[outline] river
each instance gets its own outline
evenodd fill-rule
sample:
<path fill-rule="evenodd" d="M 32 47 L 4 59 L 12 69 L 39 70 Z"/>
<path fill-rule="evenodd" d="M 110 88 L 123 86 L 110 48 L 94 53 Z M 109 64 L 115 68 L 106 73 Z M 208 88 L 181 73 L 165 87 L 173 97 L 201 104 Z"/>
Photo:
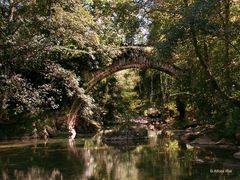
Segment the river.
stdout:
<path fill-rule="evenodd" d="M 104 144 L 101 140 L 101 136 L 96 135 L 92 137 L 79 137 L 72 141 L 65 138 L 50 139 L 46 141 L 42 140 L 6 141 L 0 142 L 0 179 L 5 180 L 9 179 L 30 180 L 42 179 L 45 180 L 65 179 L 69 180 L 82 179 L 80 180 L 94 179 L 109 180 L 113 179 L 120 180 L 149 180 L 157 179 L 161 180 L 198 179 L 227 179 L 240 179 L 240 162 L 231 157 L 234 151 L 230 149 L 202 147 L 196 147 L 178 142 L 178 141 L 165 138 L 151 138 L 144 142 L 126 143 L 111 145 Z"/>

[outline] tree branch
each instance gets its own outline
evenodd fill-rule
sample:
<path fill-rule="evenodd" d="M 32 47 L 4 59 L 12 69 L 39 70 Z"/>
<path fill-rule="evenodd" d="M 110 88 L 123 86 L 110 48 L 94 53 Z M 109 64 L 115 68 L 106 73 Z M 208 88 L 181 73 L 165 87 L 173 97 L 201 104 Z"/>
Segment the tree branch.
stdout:
<path fill-rule="evenodd" d="M 197 57 L 200 63 L 204 69 L 207 76 L 210 82 L 212 87 L 218 91 L 223 98 L 228 100 L 230 101 L 237 106 L 240 107 L 240 101 L 237 99 L 227 94 L 221 89 L 208 66 L 207 61 L 207 46 L 204 47 L 204 55 L 205 55 L 204 57 L 200 51 L 200 46 L 199 48 L 196 32 L 194 25 L 194 20 L 190 25 L 190 29 L 192 37 L 192 41 L 195 51 Z"/>
<path fill-rule="evenodd" d="M 227 94 L 221 89 L 216 80 L 212 74 L 211 69 L 210 71 L 209 67 L 207 63 L 208 57 L 207 46 L 205 42 L 204 47 L 204 57 L 202 54 L 200 50 L 200 48 L 198 44 L 197 35 L 195 27 L 194 16 L 193 19 L 190 23 L 190 33 L 192 37 L 192 42 L 194 47 L 195 53 L 201 65 L 204 69 L 206 74 L 210 81 L 212 87 L 219 92 L 219 93 L 223 98 L 228 100 L 234 104 L 235 105 L 239 107 L 240 107 L 240 100 L 237 99 Z M 183 0 L 184 3 L 186 8 L 188 7 L 188 0 Z"/>
<path fill-rule="evenodd" d="M 9 20 L 10 22 L 13 21 L 13 17 L 14 11 L 15 9 L 13 0 L 9 0 L 10 9 L 9 10 Z"/>
<path fill-rule="evenodd" d="M 6 0 L 3 0 L 3 3 L 0 4 L 1 8 L 2 15 L 5 19 L 6 18 L 5 9 L 6 4 Z"/>

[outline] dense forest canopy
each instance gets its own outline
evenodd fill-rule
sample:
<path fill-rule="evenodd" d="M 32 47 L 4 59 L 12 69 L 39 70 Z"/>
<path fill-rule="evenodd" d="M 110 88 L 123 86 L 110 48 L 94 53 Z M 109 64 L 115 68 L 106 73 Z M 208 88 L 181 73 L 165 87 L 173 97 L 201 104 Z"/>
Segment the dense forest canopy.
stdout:
<path fill-rule="evenodd" d="M 224 128 L 232 128 L 233 132 L 237 130 L 240 116 L 239 110 L 240 106 L 240 20 L 240 4 L 238 0 L 149 0 L 115 0 L 111 1 L 105 0 L 34 0 L 30 1 L 20 0 L 0 0 L 0 83 L 0 124 L 6 124 L 26 121 L 31 122 L 37 119 L 43 119 L 50 114 L 62 111 L 68 111 L 76 98 L 79 102 L 81 109 L 77 112 L 79 117 L 86 119 L 96 115 L 98 104 L 104 103 L 103 96 L 95 94 L 87 95 L 83 87 L 85 70 L 94 71 L 110 64 L 119 53 L 118 47 L 139 45 L 154 47 L 153 61 L 161 61 L 173 64 L 180 68 L 184 73 L 176 79 L 172 80 L 162 74 L 158 83 L 161 93 L 160 101 L 175 101 L 175 98 L 165 98 L 171 94 L 183 94 L 180 98 L 184 100 L 193 117 L 206 123 L 215 123 Z M 152 72 L 141 71 L 139 74 L 140 82 L 143 86 L 149 77 L 153 79 L 159 76 L 159 72 L 151 71 Z M 115 101 L 121 101 L 117 97 Z M 94 95 L 96 102 L 92 99 Z"/>

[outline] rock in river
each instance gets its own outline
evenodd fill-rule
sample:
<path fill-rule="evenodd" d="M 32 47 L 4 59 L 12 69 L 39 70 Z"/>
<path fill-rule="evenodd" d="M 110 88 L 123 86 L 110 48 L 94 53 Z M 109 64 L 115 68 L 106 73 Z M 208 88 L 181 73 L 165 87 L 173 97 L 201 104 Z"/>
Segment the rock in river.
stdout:
<path fill-rule="evenodd" d="M 240 159 L 240 151 L 233 154 L 233 155 L 236 159 Z"/>

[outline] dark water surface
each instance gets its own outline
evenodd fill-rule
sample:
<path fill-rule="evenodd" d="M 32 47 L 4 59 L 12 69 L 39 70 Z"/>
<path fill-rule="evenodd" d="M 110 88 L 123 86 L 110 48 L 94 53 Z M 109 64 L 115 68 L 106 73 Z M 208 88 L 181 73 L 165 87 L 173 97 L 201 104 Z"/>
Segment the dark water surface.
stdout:
<path fill-rule="evenodd" d="M 74 179 L 104 179 L 108 180 L 112 179 L 131 180 L 146 180 L 157 179 L 161 180 L 198 179 L 204 180 L 209 179 L 240 179 L 240 162 L 232 158 L 233 150 L 217 148 L 195 148 L 189 145 L 182 144 L 175 140 L 163 139 L 150 139 L 146 142 L 142 144 L 129 145 L 123 144 L 113 146 L 102 143 L 99 136 L 91 138 L 78 138 L 73 142 L 66 139 L 50 139 L 46 142 L 43 140 L 36 140 L 4 142 L 0 142 L 0 179 L 7 179 L 32 180 L 41 179 L 45 180 L 50 179 L 65 179 L 69 180 Z"/>

